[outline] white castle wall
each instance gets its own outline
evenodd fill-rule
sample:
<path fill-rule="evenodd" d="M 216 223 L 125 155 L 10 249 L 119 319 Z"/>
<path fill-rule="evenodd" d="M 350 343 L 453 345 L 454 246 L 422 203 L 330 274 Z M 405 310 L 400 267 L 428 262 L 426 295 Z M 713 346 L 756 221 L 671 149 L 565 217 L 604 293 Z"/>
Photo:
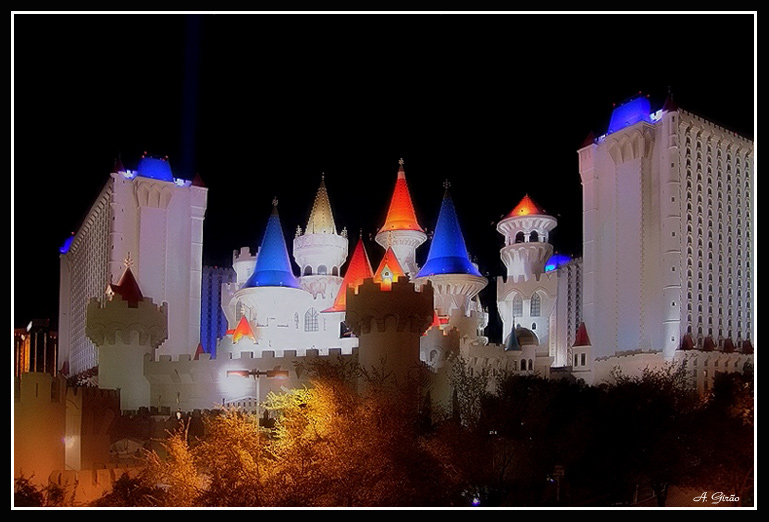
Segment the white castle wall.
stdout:
<path fill-rule="evenodd" d="M 342 349 L 330 349 L 328 355 L 321 355 L 318 350 L 309 349 L 300 354 L 295 350 L 285 350 L 280 354 L 267 350 L 256 352 L 247 350 L 254 347 L 252 342 L 241 342 L 237 344 L 245 350 L 237 354 L 218 351 L 217 359 L 211 359 L 210 354 L 202 354 L 196 359 L 188 355 L 182 355 L 175 358 L 163 355 L 156 360 L 146 357 L 144 363 L 144 374 L 150 384 L 151 407 L 168 407 L 173 411 L 211 410 L 230 404 L 250 400 L 263 401 L 269 392 L 280 392 L 283 387 L 290 388 L 302 387 L 309 384 L 308 376 L 302 369 L 302 364 L 314 358 L 324 358 L 333 362 L 343 359 L 357 359 L 357 349 L 350 348 L 348 353 L 342 353 Z M 257 370 L 262 371 L 272 370 L 277 367 L 290 372 L 286 380 L 259 377 L 259 398 L 256 397 L 256 380 L 252 377 L 228 376 L 227 371 Z"/>

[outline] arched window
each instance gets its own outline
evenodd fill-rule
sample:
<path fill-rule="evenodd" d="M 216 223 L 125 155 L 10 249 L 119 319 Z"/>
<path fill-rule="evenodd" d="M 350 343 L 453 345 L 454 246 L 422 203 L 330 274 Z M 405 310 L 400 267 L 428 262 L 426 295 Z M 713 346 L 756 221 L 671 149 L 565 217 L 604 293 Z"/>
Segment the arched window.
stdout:
<path fill-rule="evenodd" d="M 523 232 L 521 231 L 522 232 L 518 232 L 515 237 L 515 243 L 522 243 L 525 241 L 525 237 Z"/>
<path fill-rule="evenodd" d="M 305 315 L 305 331 L 310 332 L 314 332 L 319 330 L 319 324 L 318 320 L 319 316 L 318 312 L 314 308 L 310 308 Z"/>
<path fill-rule="evenodd" d="M 318 268 L 318 274 L 321 275 L 327 275 L 327 267 L 324 265 L 319 265 Z"/>
<path fill-rule="evenodd" d="M 339 268 L 336 266 L 335 265 L 332 269 L 332 275 L 334 276 L 338 276 L 339 274 Z"/>
<path fill-rule="evenodd" d="M 522 359 L 521 362 L 521 370 L 524 371 L 525 371 L 527 367 L 527 363 L 525 359 Z"/>
<path fill-rule="evenodd" d="M 541 300 L 540 295 L 536 293 L 531 297 L 530 310 L 530 316 L 541 316 Z"/>
<path fill-rule="evenodd" d="M 512 313 L 514 317 L 519 317 L 523 315 L 523 301 L 521 296 L 518 294 L 513 298 L 512 307 Z"/>
<path fill-rule="evenodd" d="M 531 242 L 539 242 L 539 235 L 537 231 L 532 231 L 530 235 L 529 240 Z"/>
<path fill-rule="evenodd" d="M 308 276 L 308 275 L 312 275 L 312 269 L 310 266 L 306 266 L 304 270 L 303 275 Z"/>

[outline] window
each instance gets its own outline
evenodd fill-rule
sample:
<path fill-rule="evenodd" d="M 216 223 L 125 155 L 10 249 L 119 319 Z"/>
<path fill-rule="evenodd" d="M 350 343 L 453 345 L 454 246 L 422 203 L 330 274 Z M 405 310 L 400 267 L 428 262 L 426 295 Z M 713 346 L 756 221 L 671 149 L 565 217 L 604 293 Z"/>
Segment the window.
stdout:
<path fill-rule="evenodd" d="M 513 299 L 512 306 L 512 313 L 514 317 L 519 317 L 523 315 L 523 301 L 520 295 L 516 295 Z"/>
<path fill-rule="evenodd" d="M 310 308 L 305 315 L 305 331 L 310 332 L 314 332 L 319 330 L 319 325 L 318 321 L 319 315 L 317 311 L 313 308 Z"/>
<path fill-rule="evenodd" d="M 536 293 L 531 297 L 530 310 L 530 316 L 541 316 L 541 300 L 540 295 Z"/>

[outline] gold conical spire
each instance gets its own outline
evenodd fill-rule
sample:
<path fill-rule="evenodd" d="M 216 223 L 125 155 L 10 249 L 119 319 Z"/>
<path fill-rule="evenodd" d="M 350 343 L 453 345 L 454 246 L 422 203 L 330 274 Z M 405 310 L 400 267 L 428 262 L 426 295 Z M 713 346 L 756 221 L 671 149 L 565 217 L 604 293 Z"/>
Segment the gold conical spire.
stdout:
<path fill-rule="evenodd" d="M 336 234 L 336 230 L 332 212 L 330 202 L 325 184 L 325 176 L 322 174 L 321 182 L 314 201 L 306 229 L 304 234 Z"/>

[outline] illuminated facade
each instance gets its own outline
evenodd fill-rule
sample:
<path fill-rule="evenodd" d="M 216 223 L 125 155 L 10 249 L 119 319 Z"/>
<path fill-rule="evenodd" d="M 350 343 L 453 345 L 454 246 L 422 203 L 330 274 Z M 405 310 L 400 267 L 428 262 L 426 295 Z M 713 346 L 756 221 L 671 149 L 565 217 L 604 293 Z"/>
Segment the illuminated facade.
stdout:
<path fill-rule="evenodd" d="M 173 332 L 174 305 L 166 299 L 154 301 L 167 304 L 169 339 L 146 353 L 142 368 L 135 369 L 146 378 L 148 406 L 187 410 L 259 403 L 268 391 L 307 383 L 295 364 L 313 357 L 342 358 L 370 362 L 385 353 L 389 342 L 411 347 L 403 357 L 424 362 L 445 385 L 446 360 L 452 354 L 460 354 L 473 371 L 505 371 L 550 377 L 567 373 L 593 384 L 609 378 L 615 367 L 632 374 L 684 357 L 692 359 L 692 379 L 701 390 L 707 390 L 715 367 L 736 371 L 752 359 L 753 216 L 752 142 L 733 135 L 670 104 L 654 114 L 642 97 L 616 109 L 608 133 L 578 150 L 583 187 L 584 257 L 573 259 L 554 254 L 549 236 L 558 222 L 527 195 L 496 225 L 504 241 L 499 254 L 506 271 L 496 282 L 496 301 L 502 324 L 502 343 L 491 343 L 484 333 L 490 319 L 478 296 L 488 282 L 471 260 L 460 224 L 462 209 L 456 209 L 447 184 L 423 266 L 418 265 L 416 251 L 428 238 L 417 220 L 401 160 L 387 216 L 375 239 L 383 251 L 374 271 L 362 238 L 357 241 L 349 260 L 347 230 L 338 231 L 324 178 L 320 183 L 306 227 L 297 227 L 290 253 L 276 200 L 267 219 L 256 253 L 244 248 L 233 253 L 234 280 L 222 282 L 220 295 L 226 327 L 213 348 L 195 351 L 195 343 L 179 353 L 165 353 Z M 379 301 L 376 294 L 395 290 L 419 294 L 412 303 L 419 309 L 427 294 L 432 296 L 432 318 L 424 330 L 425 315 L 419 311 L 419 327 L 389 330 L 388 321 L 400 321 L 391 301 Z M 290 371 L 289 382 L 226 377 L 226 371 L 267 371 L 277 367 Z M 167 182 L 115 175 L 112 183 L 157 185 Z M 163 237 L 146 238 L 137 252 L 159 253 Z M 146 273 L 151 286 L 162 277 L 146 269 L 135 273 L 143 287 Z M 108 237 L 119 235 L 103 220 L 91 220 Z M 355 332 L 370 330 L 374 316 L 380 335 L 364 337 Z M 105 266 L 113 259 L 105 255 L 96 259 Z M 292 270 L 291 255 L 300 269 L 297 275 Z M 347 309 L 351 298 L 355 300 L 356 312 Z M 150 211 L 149 220 L 163 219 Z"/>
<path fill-rule="evenodd" d="M 91 298 L 102 296 L 108 286 L 122 277 L 124 260 L 130 257 L 134 260 L 133 269 L 145 292 L 157 302 L 169 304 L 169 339 L 158 349 L 161 354 L 177 355 L 196 352 L 200 336 L 203 224 L 207 203 L 207 189 L 196 182 L 175 178 L 167 160 L 144 156 L 135 170 L 128 170 L 118 163 L 80 227 L 62 248 L 60 258 L 59 341 L 61 368 L 70 376 L 81 374 L 98 366 L 98 353 L 86 334 L 86 306 Z"/>
<path fill-rule="evenodd" d="M 752 352 L 754 277 L 753 245 L 755 240 L 753 228 L 753 142 L 676 107 L 670 98 L 661 110 L 652 112 L 647 98 L 638 97 L 615 109 L 607 133 L 578 150 L 583 190 L 583 224 L 584 316 L 597 359 L 632 351 L 658 351 L 668 360 L 680 349 Z"/>

